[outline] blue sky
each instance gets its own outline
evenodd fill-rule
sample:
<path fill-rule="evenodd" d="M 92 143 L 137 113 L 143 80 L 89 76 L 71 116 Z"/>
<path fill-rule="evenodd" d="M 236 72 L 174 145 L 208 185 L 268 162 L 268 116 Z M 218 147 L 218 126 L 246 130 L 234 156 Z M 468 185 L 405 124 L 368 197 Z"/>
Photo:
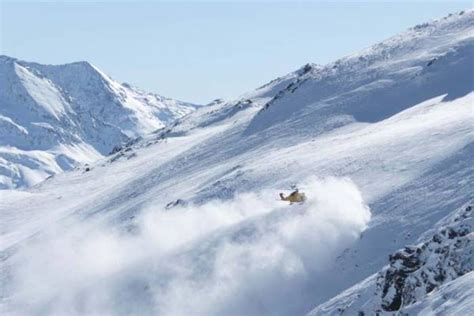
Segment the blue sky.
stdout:
<path fill-rule="evenodd" d="M 0 53 L 24 60 L 55 64 L 86 60 L 97 66 L 117 80 L 127 82 L 147 90 L 178 99 L 200 103 L 206 103 L 216 98 L 234 98 L 279 76 L 292 71 L 309 62 L 324 64 L 373 44 L 416 24 L 454 12 L 473 7 L 470 2 L 450 1 L 427 2 L 423 1 L 399 2 L 374 1 L 318 2 L 232 2 L 228 1 L 212 2 L 195 1 L 185 2 L 87 1 L 37 2 L 9 1 L 1 0 Z"/>

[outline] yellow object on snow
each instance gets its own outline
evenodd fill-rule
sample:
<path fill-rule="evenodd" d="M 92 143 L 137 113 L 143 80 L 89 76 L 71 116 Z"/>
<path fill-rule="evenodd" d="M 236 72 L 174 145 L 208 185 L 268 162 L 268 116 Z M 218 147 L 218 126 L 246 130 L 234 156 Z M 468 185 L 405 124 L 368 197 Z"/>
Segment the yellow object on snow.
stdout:
<path fill-rule="evenodd" d="M 296 203 L 301 203 L 305 201 L 306 201 L 306 197 L 304 193 L 301 193 L 297 190 L 285 197 L 283 193 L 280 193 L 280 197 L 282 201 L 287 201 L 291 203 L 289 204 Z"/>

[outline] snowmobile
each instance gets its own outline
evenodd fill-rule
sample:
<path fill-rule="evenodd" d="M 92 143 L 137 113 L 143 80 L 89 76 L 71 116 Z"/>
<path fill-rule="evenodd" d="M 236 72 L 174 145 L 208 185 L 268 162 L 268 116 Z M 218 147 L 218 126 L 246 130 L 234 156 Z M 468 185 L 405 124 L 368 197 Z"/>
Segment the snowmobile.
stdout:
<path fill-rule="evenodd" d="M 301 204 L 305 202 L 306 200 L 306 198 L 305 193 L 301 192 L 301 194 L 298 189 L 297 189 L 292 192 L 292 193 L 287 196 L 286 196 L 282 193 L 279 194 L 282 201 L 286 201 L 290 202 L 290 206 L 291 205 L 295 203 L 299 203 Z"/>

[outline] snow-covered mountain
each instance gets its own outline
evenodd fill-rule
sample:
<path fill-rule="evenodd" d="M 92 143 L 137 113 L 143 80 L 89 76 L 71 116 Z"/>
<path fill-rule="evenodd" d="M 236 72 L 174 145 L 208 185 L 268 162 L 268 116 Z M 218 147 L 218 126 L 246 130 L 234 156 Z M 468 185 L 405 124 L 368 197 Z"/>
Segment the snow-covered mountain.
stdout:
<path fill-rule="evenodd" d="M 435 292 L 445 284 L 454 283 L 450 286 L 457 290 L 458 278 L 464 279 L 468 286 L 462 284 L 462 290 L 472 293 L 472 276 L 474 268 L 474 251 L 473 236 L 474 218 L 472 205 L 466 205 L 449 215 L 437 224 L 435 233 L 418 245 L 406 247 L 389 256 L 389 265 L 380 272 L 325 303 L 319 306 L 307 315 L 373 315 L 384 312 L 399 312 L 403 315 L 439 313 L 453 315 L 469 315 L 472 311 L 472 305 L 460 302 L 451 296 L 453 289 L 445 290 L 441 298 L 436 298 L 437 303 L 429 302 L 432 298 L 427 298 L 427 294 Z M 472 300 L 472 296 L 466 296 L 468 300 Z M 457 302 L 453 309 L 453 301 Z"/>
<path fill-rule="evenodd" d="M 178 101 L 142 91 L 127 84 L 120 84 L 89 63 L 81 62 L 56 66 L 25 62 L 5 56 L 0 57 L 0 189 L 25 187 L 33 185 L 56 173 L 70 169 L 81 164 L 92 162 L 110 153 L 114 147 L 160 128 L 196 109 L 195 105 Z"/>
<path fill-rule="evenodd" d="M 25 191 L 1 191 L 0 210 L 2 217 L 2 307 L 6 315 L 58 314 L 165 315 L 252 315 L 357 314 L 442 311 L 472 313 L 472 211 L 474 136 L 473 120 L 474 84 L 474 11 L 466 11 L 417 26 L 361 52 L 322 66 L 311 63 L 231 102 L 217 100 L 162 129 L 131 142 L 90 166 L 59 174 Z M 278 193 L 296 184 L 309 197 L 305 204 L 290 205 L 278 200 Z"/>

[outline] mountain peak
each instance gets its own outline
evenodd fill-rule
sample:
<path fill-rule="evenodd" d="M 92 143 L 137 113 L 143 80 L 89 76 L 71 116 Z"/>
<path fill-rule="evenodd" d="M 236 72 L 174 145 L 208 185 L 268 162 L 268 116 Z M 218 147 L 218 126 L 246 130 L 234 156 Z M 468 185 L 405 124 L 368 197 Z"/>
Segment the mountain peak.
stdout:
<path fill-rule="evenodd" d="M 91 63 L 87 61 L 77 61 L 75 62 L 67 63 L 59 65 L 57 66 L 68 67 L 79 67 L 84 69 L 88 69 L 96 71 L 99 71 L 99 69 Z"/>
<path fill-rule="evenodd" d="M 88 163 L 110 153 L 112 149 L 131 139 L 142 136 L 166 125 L 194 110 L 195 105 L 155 95 L 118 83 L 88 61 L 81 61 L 59 65 L 45 65 L 33 62 L 20 61 L 12 57 L 1 55 L 0 62 L 5 67 L 0 67 L 0 105 L 0 161 L 16 161 L 3 166 L 0 162 L 0 189 L 29 186 L 42 180 L 48 176 L 84 163 Z M 11 149 L 6 149 L 2 146 L 15 149 L 16 155 L 11 155 Z M 33 151 L 42 151 L 46 155 L 37 155 Z"/>
<path fill-rule="evenodd" d="M 12 64 L 17 61 L 17 59 L 6 55 L 0 55 L 0 63 L 7 64 Z"/>
<path fill-rule="evenodd" d="M 409 309 L 435 295 L 445 286 L 441 300 L 447 305 L 466 308 L 451 313 L 430 304 L 425 314 L 473 315 L 474 277 L 465 288 L 469 295 L 452 295 L 451 282 L 473 274 L 473 216 L 470 198 L 474 189 L 472 126 L 474 26 L 472 16 L 465 13 L 449 20 L 399 34 L 370 48 L 322 67 L 310 63 L 231 102 L 217 101 L 173 122 L 173 118 L 186 114 L 187 104 L 163 101 L 111 80 L 105 81 L 78 66 L 51 66 L 5 67 L 9 76 L 0 75 L 0 111 L 0 137 L 0 156 L 0 181 L 37 182 L 54 173 L 75 168 L 25 191 L 8 190 L 1 192 L 2 236 L 2 262 L 9 272 L 0 279 L 6 290 L 2 295 L 2 308 L 16 315 L 80 313 L 84 314 L 245 315 L 302 315 L 313 308 L 322 315 L 363 315 L 393 311 L 417 315 Z M 108 158 L 100 159 L 109 147 L 145 133 L 161 122 L 168 126 L 116 148 Z M 306 195 L 306 202 L 289 204 L 279 199 L 297 188 Z M 61 120 L 54 120 L 38 108 L 64 104 Z M 74 274 L 60 273 L 65 267 L 74 269 Z M 88 166 L 73 168 L 87 162 Z"/>

